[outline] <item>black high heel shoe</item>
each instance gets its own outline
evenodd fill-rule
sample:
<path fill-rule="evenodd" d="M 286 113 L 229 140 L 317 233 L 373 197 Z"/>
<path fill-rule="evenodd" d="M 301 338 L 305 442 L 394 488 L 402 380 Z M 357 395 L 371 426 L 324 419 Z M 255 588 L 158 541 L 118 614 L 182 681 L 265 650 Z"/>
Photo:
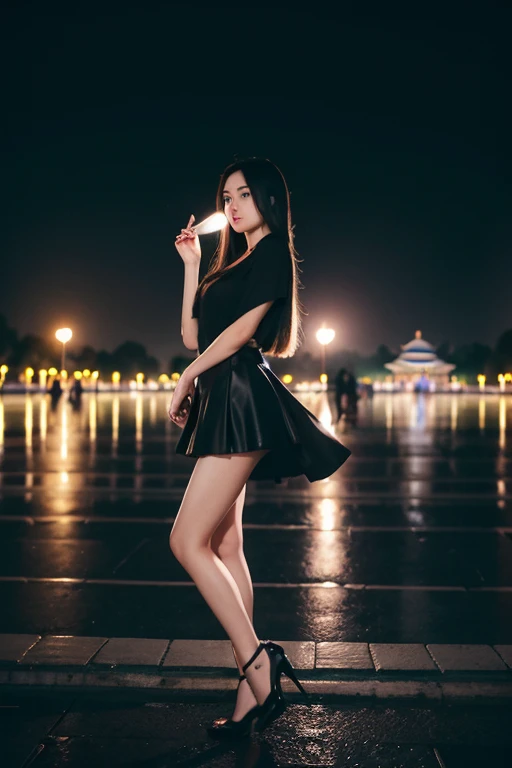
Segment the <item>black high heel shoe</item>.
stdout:
<path fill-rule="evenodd" d="M 254 732 L 254 726 L 261 707 L 256 705 L 248 711 L 240 721 L 235 721 L 231 718 L 220 718 L 214 721 L 211 725 L 206 728 L 208 734 L 213 737 L 218 739 L 225 738 L 241 738 L 250 735 Z M 244 675 L 239 675 L 239 684 L 247 677 Z"/>
<path fill-rule="evenodd" d="M 230 718 L 223 717 L 215 720 L 212 724 L 206 728 L 208 734 L 213 737 L 218 739 L 227 738 L 242 738 L 254 732 L 254 727 L 255 721 L 260 709 L 259 705 L 256 705 L 248 711 L 240 721 L 235 721 Z M 238 680 L 237 694 L 241 682 L 246 678 L 245 674 L 240 674 Z M 236 663 L 236 657 L 232 646 L 233 653 Z"/>
<path fill-rule="evenodd" d="M 243 673 L 251 665 L 264 648 L 270 658 L 270 678 L 271 690 L 265 701 L 260 707 L 254 727 L 257 732 L 261 731 L 280 716 L 288 707 L 281 688 L 280 678 L 283 673 L 291 679 L 303 695 L 307 703 L 311 706 L 308 695 L 297 678 L 292 665 L 281 646 L 271 641 L 261 642 L 252 657 L 243 667 Z"/>

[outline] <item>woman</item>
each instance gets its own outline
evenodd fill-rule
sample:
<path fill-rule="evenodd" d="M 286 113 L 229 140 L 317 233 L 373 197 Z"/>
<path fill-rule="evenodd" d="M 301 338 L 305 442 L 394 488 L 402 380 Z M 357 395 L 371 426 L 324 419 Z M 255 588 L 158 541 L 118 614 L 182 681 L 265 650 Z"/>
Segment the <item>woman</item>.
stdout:
<path fill-rule="evenodd" d="M 168 417 L 183 429 L 175 451 L 197 459 L 169 538 L 171 550 L 191 577 L 230 638 L 240 675 L 233 717 L 217 719 L 207 731 L 213 736 L 240 736 L 265 727 L 283 712 L 286 706 L 280 686 L 281 673 L 287 674 L 307 698 L 282 647 L 269 641 L 260 643 L 253 626 L 253 588 L 243 549 L 242 517 L 247 479 L 280 479 L 305 474 L 311 482 L 331 475 L 352 453 L 329 433 L 275 376 L 262 353 L 288 358 L 295 353 L 301 332 L 298 270 L 287 185 L 279 169 L 267 159 L 251 158 L 230 164 L 222 173 L 217 193 L 217 210 L 223 210 L 230 224 L 221 233 L 219 246 L 199 287 L 198 277 L 201 254 L 199 241 L 192 228 L 193 215 L 175 242 L 185 266 L 182 335 L 185 346 L 200 353 L 183 373 L 175 389 Z"/>

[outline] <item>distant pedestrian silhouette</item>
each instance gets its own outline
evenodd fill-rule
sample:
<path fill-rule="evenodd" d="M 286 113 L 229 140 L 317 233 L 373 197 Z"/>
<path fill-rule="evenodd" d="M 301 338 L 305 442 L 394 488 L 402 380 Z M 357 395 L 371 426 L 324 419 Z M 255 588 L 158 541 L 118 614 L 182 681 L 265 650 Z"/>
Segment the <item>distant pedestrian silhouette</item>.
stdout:
<path fill-rule="evenodd" d="M 60 379 L 56 377 L 53 381 L 51 388 L 48 390 L 51 395 L 52 399 L 58 399 L 62 394 L 62 389 Z"/>
<path fill-rule="evenodd" d="M 73 407 L 78 407 L 81 402 L 81 396 L 83 391 L 83 387 L 80 379 L 75 379 L 73 384 L 70 389 L 68 399 L 72 403 Z"/>
<path fill-rule="evenodd" d="M 354 376 L 346 368 L 341 368 L 336 375 L 335 380 L 336 404 L 336 423 L 338 423 L 344 413 L 347 418 L 357 415 L 357 403 L 359 396 L 357 389 L 357 382 Z"/>
<path fill-rule="evenodd" d="M 51 387 L 48 391 L 51 396 L 51 406 L 52 410 L 55 410 L 58 404 L 60 398 L 62 394 L 62 389 L 59 377 L 55 377 Z"/>

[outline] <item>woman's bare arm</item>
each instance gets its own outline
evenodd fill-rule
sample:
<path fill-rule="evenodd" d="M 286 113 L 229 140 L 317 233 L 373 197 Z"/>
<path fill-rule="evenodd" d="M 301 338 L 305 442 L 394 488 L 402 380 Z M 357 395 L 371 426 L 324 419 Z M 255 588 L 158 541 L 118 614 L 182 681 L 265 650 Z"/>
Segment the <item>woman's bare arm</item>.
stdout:
<path fill-rule="evenodd" d="M 198 320 L 192 317 L 192 311 L 195 294 L 197 290 L 201 257 L 201 250 L 198 235 L 192 227 L 195 217 L 191 214 L 187 227 L 182 229 L 180 234 L 176 237 L 175 246 L 183 261 L 185 267 L 181 327 L 181 333 L 184 344 L 189 349 L 198 350 Z"/>
<path fill-rule="evenodd" d="M 235 353 L 251 339 L 259 326 L 263 317 L 274 302 L 269 301 L 252 309 L 239 318 L 216 337 L 212 343 L 186 368 L 186 372 L 194 379 L 200 374 L 224 360 Z"/>
<path fill-rule="evenodd" d="M 185 262 L 183 303 L 182 307 L 181 332 L 183 342 L 187 349 L 193 350 L 197 350 L 198 346 L 198 319 L 192 317 L 192 310 L 195 294 L 198 286 L 200 261 L 196 262 Z"/>

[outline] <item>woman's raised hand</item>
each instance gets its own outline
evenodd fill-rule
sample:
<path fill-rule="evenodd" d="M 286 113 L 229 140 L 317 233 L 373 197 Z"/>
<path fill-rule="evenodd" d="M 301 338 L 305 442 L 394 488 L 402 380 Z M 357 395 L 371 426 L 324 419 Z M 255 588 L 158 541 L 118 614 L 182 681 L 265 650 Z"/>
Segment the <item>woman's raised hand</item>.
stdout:
<path fill-rule="evenodd" d="M 194 215 L 191 215 L 188 223 L 187 228 L 181 230 L 181 234 L 176 237 L 175 245 L 184 263 L 195 263 L 201 259 L 201 250 L 199 241 L 199 237 L 191 228 L 195 219 Z"/>

